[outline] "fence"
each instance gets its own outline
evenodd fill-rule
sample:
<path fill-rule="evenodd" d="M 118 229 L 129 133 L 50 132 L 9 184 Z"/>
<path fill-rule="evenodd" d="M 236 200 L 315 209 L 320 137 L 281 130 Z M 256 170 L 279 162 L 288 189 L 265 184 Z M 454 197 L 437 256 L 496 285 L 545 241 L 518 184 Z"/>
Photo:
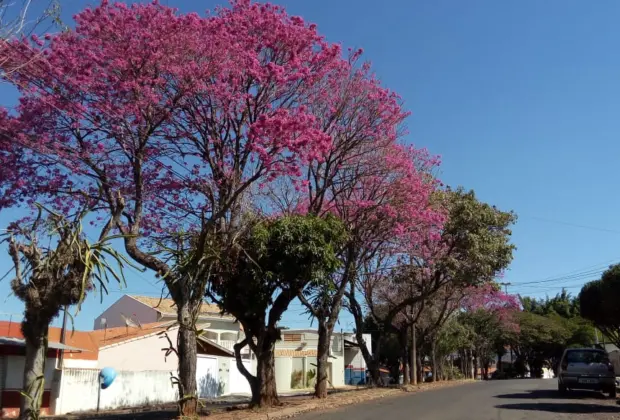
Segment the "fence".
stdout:
<path fill-rule="evenodd" d="M 101 391 L 100 409 L 114 409 L 128 407 L 135 407 L 173 402 L 178 400 L 178 389 L 172 386 L 170 372 L 162 371 L 120 371 L 110 387 Z M 54 411 L 56 415 L 75 412 L 95 410 L 97 406 L 97 399 L 99 383 L 99 370 L 87 369 L 64 369 L 60 382 L 60 388 Z"/>

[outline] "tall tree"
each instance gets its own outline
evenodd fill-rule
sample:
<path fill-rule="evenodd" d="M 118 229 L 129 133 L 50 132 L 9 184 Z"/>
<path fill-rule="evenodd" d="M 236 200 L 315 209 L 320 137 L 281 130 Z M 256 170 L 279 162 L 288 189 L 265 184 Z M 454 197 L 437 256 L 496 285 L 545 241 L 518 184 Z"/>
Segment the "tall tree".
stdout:
<path fill-rule="evenodd" d="M 38 419 L 43 396 L 45 364 L 47 358 L 49 325 L 64 307 L 82 303 L 86 293 L 98 285 L 104 292 L 109 281 L 109 273 L 116 281 L 124 283 L 123 274 L 123 264 L 125 257 L 113 250 L 104 230 L 98 242 L 90 243 L 84 236 L 81 224 L 84 213 L 80 213 L 72 220 L 68 220 L 62 216 L 54 213 L 46 213 L 41 207 L 38 216 L 31 225 L 25 226 L 26 222 L 11 225 L 3 237 L 8 243 L 8 251 L 13 263 L 15 275 L 11 283 L 11 287 L 16 297 L 23 301 L 25 308 L 21 327 L 26 343 L 26 350 L 23 381 L 23 389 L 20 408 L 20 419 Z M 121 270 L 117 275 L 114 265 L 119 265 Z M 45 242 L 53 245 L 44 246 Z"/>
<path fill-rule="evenodd" d="M 583 286 L 579 295 L 580 310 L 581 316 L 591 321 L 607 337 L 617 346 L 620 347 L 620 310 L 618 306 L 620 295 L 620 263 L 612 266 L 604 272 L 600 280 L 590 282 Z"/>
<path fill-rule="evenodd" d="M 210 283 L 209 295 L 227 312 L 235 316 L 243 327 L 245 339 L 234 346 L 238 368 L 249 381 L 252 391 L 252 406 L 270 406 L 278 403 L 275 378 L 274 355 L 275 342 L 281 337 L 279 321 L 291 302 L 308 286 L 320 287 L 341 264 L 336 254 L 346 239 L 346 232 L 341 222 L 331 215 L 324 219 L 316 216 L 288 216 L 272 220 L 265 220 L 254 223 L 223 260 L 220 271 Z M 257 372 L 254 377 L 242 364 L 241 349 L 248 345 L 257 358 Z"/>
<path fill-rule="evenodd" d="M 8 188 L 21 198 L 37 195 L 65 215 L 84 202 L 95 203 L 100 216 L 123 234 L 126 253 L 134 260 L 162 277 L 177 308 L 178 334 L 180 412 L 186 416 L 196 413 L 196 318 L 204 297 L 207 275 L 219 258 L 203 259 L 209 249 L 227 249 L 235 240 L 245 196 L 252 187 L 286 175 L 295 177 L 330 146 L 331 138 L 321 130 L 306 101 L 318 95 L 316 87 L 342 63 L 339 46 L 326 43 L 313 26 L 286 14 L 280 7 L 234 0 L 230 9 L 220 8 L 209 18 L 177 14 L 175 10 L 155 3 L 127 5 L 107 2 L 76 15 L 76 30 L 27 42 L 13 43 L 2 51 L 1 63 L 20 69 L 11 73 L 11 81 L 20 87 L 21 99 L 13 124 L 3 126 L 2 134 L 28 152 L 29 167 L 46 182 L 24 183 L 18 179 Z M 197 259 L 174 266 L 178 249 L 192 249 Z"/>
<path fill-rule="evenodd" d="M 388 258 L 383 261 L 375 259 L 370 267 L 358 278 L 358 282 L 350 291 L 348 298 L 349 307 L 356 321 L 358 332 L 363 322 L 362 304 L 357 297 L 360 291 L 365 304 L 371 310 L 376 303 L 386 302 L 386 297 L 390 297 L 390 310 L 380 317 L 375 313 L 375 322 L 381 325 L 380 331 L 387 331 L 387 327 L 397 314 L 407 307 L 421 302 L 433 295 L 445 285 L 452 284 L 464 286 L 485 284 L 490 282 L 511 263 L 514 246 L 510 243 L 511 227 L 517 217 L 511 212 L 503 212 L 488 204 L 478 201 L 472 191 L 468 192 L 460 189 L 440 193 L 440 199 L 447 210 L 448 218 L 442 229 L 438 241 L 411 242 L 413 246 L 409 255 L 404 255 L 395 265 L 393 259 Z M 366 347 L 362 343 L 361 348 L 374 380 L 379 380 L 378 365 Z M 359 336 L 358 340 L 363 343 L 363 337 Z"/>
<path fill-rule="evenodd" d="M 430 199 L 438 183 L 429 174 L 437 163 L 436 158 L 429 156 L 425 151 L 404 148 L 392 142 L 383 147 L 377 147 L 371 151 L 356 149 L 350 150 L 358 156 L 350 159 L 340 172 L 340 179 L 332 184 L 342 190 L 322 199 L 328 204 L 326 212 L 332 212 L 338 215 L 348 227 L 349 239 L 340 254 L 344 269 L 331 279 L 330 286 L 307 291 L 307 295 L 300 295 L 301 300 L 319 323 L 319 346 L 317 360 L 317 382 L 315 396 L 324 397 L 327 392 L 327 368 L 330 339 L 340 310 L 342 299 L 347 289 L 353 283 L 363 264 L 379 252 L 397 251 L 403 241 L 421 243 L 440 228 L 443 218 L 442 213 L 433 208 Z"/>
<path fill-rule="evenodd" d="M 318 324 L 317 373 L 315 396 L 321 398 L 327 396 L 327 365 L 332 333 L 340 311 L 344 294 L 349 284 L 355 277 L 361 263 L 370 256 L 385 239 L 398 234 L 397 229 L 416 223 L 420 225 L 429 220 L 439 225 L 436 215 L 429 208 L 428 197 L 437 184 L 428 174 L 439 161 L 422 150 L 407 150 L 397 144 L 404 132 L 402 124 L 408 113 L 403 110 L 400 98 L 380 85 L 368 63 L 359 64 L 360 51 L 350 52 L 349 60 L 341 66 L 333 68 L 331 75 L 317 84 L 317 92 L 331 92 L 308 102 L 308 106 L 317 117 L 321 130 L 333 139 L 331 147 L 323 152 L 321 158 L 307 166 L 304 179 L 295 194 L 282 194 L 282 188 L 271 196 L 282 211 L 305 212 L 321 215 L 335 213 L 344 221 L 349 231 L 349 240 L 340 253 L 342 268 L 322 288 L 306 290 L 298 297 Z"/>

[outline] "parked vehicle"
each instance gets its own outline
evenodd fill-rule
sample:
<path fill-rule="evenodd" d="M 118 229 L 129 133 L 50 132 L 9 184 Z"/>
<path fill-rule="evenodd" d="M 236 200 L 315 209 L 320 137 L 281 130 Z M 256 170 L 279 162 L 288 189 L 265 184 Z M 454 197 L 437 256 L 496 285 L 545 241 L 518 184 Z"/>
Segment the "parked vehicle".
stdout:
<path fill-rule="evenodd" d="M 601 391 L 609 394 L 609 398 L 616 398 L 616 381 L 614 368 L 607 354 L 604 350 L 592 348 L 576 348 L 574 349 L 566 349 L 562 357 L 558 371 L 558 389 L 560 393 L 565 393 L 569 390 L 576 389 L 584 389 Z"/>

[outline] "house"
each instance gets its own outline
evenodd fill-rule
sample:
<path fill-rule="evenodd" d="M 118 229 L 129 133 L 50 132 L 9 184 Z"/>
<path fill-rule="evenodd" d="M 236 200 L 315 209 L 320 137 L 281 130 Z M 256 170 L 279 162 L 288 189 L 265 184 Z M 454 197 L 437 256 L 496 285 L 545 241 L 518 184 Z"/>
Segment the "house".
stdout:
<path fill-rule="evenodd" d="M 164 357 L 163 347 L 170 347 L 166 335 L 176 346 L 178 330 L 174 325 L 177 319 L 176 308 L 172 299 L 132 295 L 124 295 L 95 319 L 94 328 L 101 335 L 101 331 L 121 328 L 120 332 L 129 325 L 134 325 L 145 330 L 144 325 L 150 325 L 160 330 L 141 339 L 130 342 L 124 341 L 122 345 L 103 345 L 100 362 L 119 369 L 129 369 L 133 366 L 139 369 L 168 370 L 176 371 L 178 360 L 173 352 Z M 197 326 L 203 330 L 199 343 L 197 366 L 197 378 L 200 397 L 212 397 L 233 394 L 250 394 L 251 390 L 248 382 L 237 368 L 233 347 L 239 340 L 242 333 L 240 324 L 231 316 L 222 314 L 217 306 L 203 303 L 200 310 Z M 250 349 L 246 346 L 242 351 L 243 362 L 247 370 L 254 373 L 255 367 Z M 149 351 L 148 361 L 134 360 L 134 354 L 144 354 L 143 351 Z"/>
<path fill-rule="evenodd" d="M 98 354 L 96 345 L 88 333 L 77 331 L 72 332 L 68 331 L 63 343 L 61 343 L 61 328 L 49 327 L 48 349 L 44 374 L 44 390 L 42 400 L 42 414 L 53 414 L 55 395 L 60 378 L 59 371 L 61 364 L 67 367 L 92 369 L 97 367 Z M 18 416 L 22 389 L 25 358 L 25 343 L 19 322 L 0 321 L 0 418 Z"/>
<path fill-rule="evenodd" d="M 345 385 L 362 385 L 366 384 L 366 373 L 367 369 L 364 357 L 357 341 L 355 333 L 344 333 L 344 353 L 345 375 Z M 364 341 L 365 341 L 369 351 L 372 355 L 372 343 L 371 334 L 363 334 Z"/>
<path fill-rule="evenodd" d="M 96 318 L 93 326 L 94 330 L 109 328 L 122 327 L 129 325 L 138 325 L 168 322 L 172 323 L 177 321 L 176 308 L 173 299 L 132 295 L 124 295 Z M 217 344 L 227 348 L 232 351 L 234 344 L 238 342 L 241 331 L 240 325 L 231 315 L 222 315 L 217 305 L 202 303 L 198 319 L 198 325 L 205 330 L 205 336 Z M 250 351 L 246 348 L 246 352 Z"/>
<path fill-rule="evenodd" d="M 61 329 L 52 327 L 49 331 L 50 348 L 46 364 L 43 414 L 62 414 L 96 409 L 98 401 L 99 371 L 106 367 L 115 369 L 118 375 L 113 385 L 101 393 L 100 408 L 107 409 L 178 401 L 178 392 L 171 380 L 177 373 L 178 360 L 175 352 L 166 350 L 172 345 L 176 347 L 178 332 L 173 301 L 166 299 L 159 299 L 137 296 L 123 296 L 102 314 L 94 324 L 100 327 L 92 331 L 66 331 L 65 338 L 61 340 Z M 206 331 L 197 338 L 197 380 L 199 397 L 207 398 L 231 394 L 251 394 L 248 382 L 238 370 L 232 349 L 240 333 L 240 327 L 233 317 L 220 315 L 212 305 L 205 305 L 200 314 L 198 326 Z M 0 322 L 0 407 L 4 416 L 17 415 L 23 380 L 24 342 L 19 323 Z M 255 369 L 249 349 L 245 349 L 242 353 L 244 367 L 254 374 Z"/>
<path fill-rule="evenodd" d="M 113 368 L 117 373 L 117 378 L 111 387 L 102 392 L 101 408 L 115 408 L 148 404 L 173 402 L 178 400 L 177 388 L 173 384 L 171 379 L 177 375 L 178 360 L 175 351 L 167 352 L 170 345 L 177 345 L 178 326 L 168 321 L 140 325 L 136 327 L 125 327 L 107 328 L 89 332 L 92 339 L 97 345 L 98 352 L 97 369 L 89 372 L 84 370 L 64 369 L 59 394 L 59 399 L 55 407 L 55 414 L 65 414 L 71 412 L 90 410 L 96 408 L 97 396 L 97 376 L 100 369 Z M 199 397 L 206 398 L 235 393 L 251 393 L 246 379 L 235 376 L 236 368 L 232 351 L 203 336 L 199 336 L 197 346 L 197 370 L 196 375 Z M 79 399 L 71 398 L 77 391 L 83 396 Z M 246 366 L 251 369 L 249 359 Z"/>
<path fill-rule="evenodd" d="M 312 388 L 316 382 L 316 373 L 318 334 L 317 330 L 309 329 L 290 329 L 282 331 L 282 339 L 275 344 L 275 367 L 277 391 L 281 393 L 297 389 L 303 389 Z M 365 379 L 366 366 L 353 334 L 349 333 L 333 333 L 332 338 L 327 371 L 329 387 L 341 387 L 347 384 L 357 384 L 364 383 Z M 370 343 L 370 335 L 365 335 L 365 339 Z"/>

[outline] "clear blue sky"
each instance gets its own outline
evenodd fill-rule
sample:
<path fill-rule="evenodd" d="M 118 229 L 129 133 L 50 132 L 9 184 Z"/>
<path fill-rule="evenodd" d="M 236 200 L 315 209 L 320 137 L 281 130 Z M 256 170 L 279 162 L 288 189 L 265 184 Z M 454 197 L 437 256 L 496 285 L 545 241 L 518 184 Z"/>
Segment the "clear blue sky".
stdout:
<path fill-rule="evenodd" d="M 575 0 L 484 0 L 452 1 L 388 0 L 381 2 L 366 0 L 280 0 L 289 12 L 318 24 L 319 29 L 330 41 L 342 43 L 346 47 L 362 47 L 384 84 L 402 95 L 407 108 L 414 112 L 408 122 L 410 142 L 427 148 L 443 157 L 441 178 L 448 184 L 474 189 L 480 198 L 503 209 L 512 209 L 520 216 L 512 237 L 519 250 L 504 280 L 513 283 L 510 291 L 531 295 L 555 294 L 564 284 L 575 294 L 585 280 L 595 279 L 606 262 L 620 261 L 620 171 L 616 170 L 620 153 L 620 31 L 616 30 L 620 16 L 620 3 L 616 0 L 579 1 Z M 104 299 L 104 305 L 92 302 L 76 320 L 77 328 L 90 328 L 94 317 L 121 295 L 117 291 Z M 21 313 L 21 304 L 9 295 L 8 280 L 0 281 L 0 312 Z M 138 276 L 130 273 L 129 291 L 154 293 L 158 292 L 150 275 Z M 223 1 L 168 0 L 167 4 L 198 13 Z M 284 323 L 299 328 L 307 324 L 299 306 L 295 306 Z M 62 0 L 65 20 L 90 2 Z M 5 88 L 0 88 L 0 104 L 14 99 Z M 0 264 L 3 274 L 8 268 L 8 261 L 2 250 Z M 553 278 L 550 282 L 527 285 L 521 283 Z M 344 317 L 342 327 L 346 329 L 351 317 Z M 557 278 L 567 273 L 578 273 L 565 279 Z M 2 226 L 11 215 L 2 214 Z"/>

